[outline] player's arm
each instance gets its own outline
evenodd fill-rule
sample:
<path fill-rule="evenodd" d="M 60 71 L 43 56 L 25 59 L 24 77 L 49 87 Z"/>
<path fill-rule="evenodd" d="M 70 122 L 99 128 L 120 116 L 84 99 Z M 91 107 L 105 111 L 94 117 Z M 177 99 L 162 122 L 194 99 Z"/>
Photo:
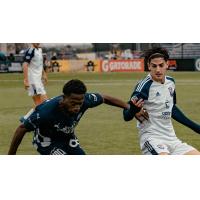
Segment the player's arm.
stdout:
<path fill-rule="evenodd" d="M 33 58 L 34 54 L 34 50 L 33 48 L 29 48 L 28 50 L 27 48 L 26 54 L 25 52 L 23 67 L 24 79 L 24 83 L 25 89 L 28 89 L 29 85 L 28 74 L 28 68 L 32 58 Z"/>
<path fill-rule="evenodd" d="M 45 84 L 46 84 L 48 80 L 47 75 L 47 74 L 43 68 L 42 75 L 42 79 L 44 83 Z"/>
<path fill-rule="evenodd" d="M 144 100 L 142 99 L 140 99 L 134 98 L 130 100 L 129 102 L 129 106 L 128 110 L 127 108 L 123 110 L 123 116 L 125 121 L 129 121 L 133 119 L 135 116 L 137 112 L 138 114 L 141 110 L 144 104 Z"/>
<path fill-rule="evenodd" d="M 28 67 L 29 63 L 28 62 L 24 62 L 23 64 L 23 68 L 24 80 L 24 85 L 25 89 L 28 89 L 29 85 L 28 76 Z"/>
<path fill-rule="evenodd" d="M 103 98 L 103 103 L 113 106 L 115 106 L 121 108 L 127 109 L 129 108 L 129 104 L 117 98 L 106 95 L 101 95 Z"/>
<path fill-rule="evenodd" d="M 186 116 L 185 115 L 176 105 L 174 105 L 172 111 L 172 118 L 178 122 L 186 126 L 196 132 L 200 134 L 200 125 L 196 123 L 191 120 Z"/>
<path fill-rule="evenodd" d="M 142 108 L 139 112 L 135 114 L 135 118 L 141 123 L 144 121 L 149 119 L 149 117 L 148 113 L 146 109 Z"/>
<path fill-rule="evenodd" d="M 28 131 L 24 126 L 22 123 L 16 130 L 12 139 L 8 154 L 11 155 L 15 155 L 20 144 L 26 132 L 28 132 Z"/>

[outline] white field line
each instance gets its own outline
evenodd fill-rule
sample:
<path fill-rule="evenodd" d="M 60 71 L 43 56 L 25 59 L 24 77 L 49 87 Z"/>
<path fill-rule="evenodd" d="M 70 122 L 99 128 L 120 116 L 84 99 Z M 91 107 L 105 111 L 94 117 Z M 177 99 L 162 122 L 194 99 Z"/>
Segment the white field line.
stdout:
<path fill-rule="evenodd" d="M 132 85 L 136 84 L 139 80 L 134 80 L 129 79 L 125 80 L 84 80 L 84 82 L 88 85 Z M 179 79 L 181 80 L 176 80 L 176 85 L 189 85 L 187 84 L 194 85 L 200 85 L 200 80 L 184 79 Z M 62 82 L 64 83 L 68 81 L 69 80 L 59 79 L 56 79 L 52 80 L 48 80 L 48 82 Z M 0 80 L 0 84 L 2 82 L 22 82 L 22 80 L 12 80 L 14 79 L 10 80 L 6 79 L 7 80 Z"/>

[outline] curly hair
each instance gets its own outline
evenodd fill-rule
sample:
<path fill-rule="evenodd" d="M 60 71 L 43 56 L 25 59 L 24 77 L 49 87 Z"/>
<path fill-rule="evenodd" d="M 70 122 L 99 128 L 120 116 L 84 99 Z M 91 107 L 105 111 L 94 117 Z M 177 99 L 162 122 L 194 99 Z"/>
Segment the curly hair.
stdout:
<path fill-rule="evenodd" d="M 85 94 L 87 91 L 87 89 L 84 83 L 80 80 L 76 79 L 73 79 L 69 81 L 64 85 L 63 90 L 63 94 L 67 96 L 68 96 L 73 93 L 78 94 Z"/>
<path fill-rule="evenodd" d="M 149 49 L 145 51 L 144 56 L 145 57 L 144 60 L 145 65 L 149 64 L 151 60 L 152 59 L 160 57 L 162 57 L 166 62 L 169 58 L 169 54 L 167 50 L 163 48 L 157 47 L 155 48 Z"/>

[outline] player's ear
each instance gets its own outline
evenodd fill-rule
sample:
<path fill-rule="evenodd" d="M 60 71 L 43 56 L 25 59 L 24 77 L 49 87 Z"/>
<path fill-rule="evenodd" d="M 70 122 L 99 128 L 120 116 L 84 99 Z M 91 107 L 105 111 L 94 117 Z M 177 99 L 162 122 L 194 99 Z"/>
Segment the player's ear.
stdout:
<path fill-rule="evenodd" d="M 147 63 L 148 69 L 150 72 L 150 65 L 151 64 Z"/>
<path fill-rule="evenodd" d="M 166 62 L 167 66 L 167 70 L 169 66 L 169 61 Z"/>

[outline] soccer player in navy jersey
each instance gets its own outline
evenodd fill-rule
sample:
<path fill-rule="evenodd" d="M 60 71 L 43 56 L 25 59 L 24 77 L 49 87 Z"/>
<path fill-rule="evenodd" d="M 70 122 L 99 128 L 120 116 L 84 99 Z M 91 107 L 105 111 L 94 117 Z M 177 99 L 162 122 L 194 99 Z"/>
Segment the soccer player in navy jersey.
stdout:
<path fill-rule="evenodd" d="M 83 149 L 81 148 L 78 140 L 75 134 L 75 128 L 78 124 L 81 118 L 88 108 L 92 108 L 104 103 L 112 106 L 116 106 L 120 108 L 132 109 L 132 106 L 116 98 L 96 93 L 86 93 L 87 89 L 85 85 L 82 81 L 74 79 L 76 80 L 71 80 L 64 85 L 63 90 L 63 95 L 58 96 L 54 98 L 47 100 L 35 108 L 34 112 L 18 127 L 13 137 L 9 150 L 9 154 L 16 154 L 18 148 L 26 132 L 34 131 L 33 144 L 39 153 L 43 155 L 84 155 L 85 153 Z M 136 104 L 135 109 L 131 112 L 139 112 L 143 104 L 143 101 L 141 101 Z"/>
<path fill-rule="evenodd" d="M 168 67 L 168 62 L 169 56 L 167 50 L 160 48 L 155 48 L 148 50 L 145 54 L 145 62 L 147 65 L 150 72 L 147 77 L 140 81 L 136 86 L 131 96 L 129 103 L 136 102 L 139 100 L 144 100 L 144 110 L 148 112 L 149 119 L 142 122 L 142 118 L 138 124 L 140 143 L 141 150 L 143 154 L 147 155 L 151 154 L 156 155 L 184 155 L 199 155 L 200 152 L 193 147 L 185 143 L 178 139 L 176 135 L 172 124 L 171 117 L 180 123 L 190 128 L 196 132 L 200 134 L 200 125 L 192 121 L 186 117 L 176 105 L 176 99 L 175 82 L 172 77 L 166 76 L 166 72 Z M 133 119 L 136 114 L 130 110 L 125 108 L 123 112 L 124 120 L 129 121 Z"/>

